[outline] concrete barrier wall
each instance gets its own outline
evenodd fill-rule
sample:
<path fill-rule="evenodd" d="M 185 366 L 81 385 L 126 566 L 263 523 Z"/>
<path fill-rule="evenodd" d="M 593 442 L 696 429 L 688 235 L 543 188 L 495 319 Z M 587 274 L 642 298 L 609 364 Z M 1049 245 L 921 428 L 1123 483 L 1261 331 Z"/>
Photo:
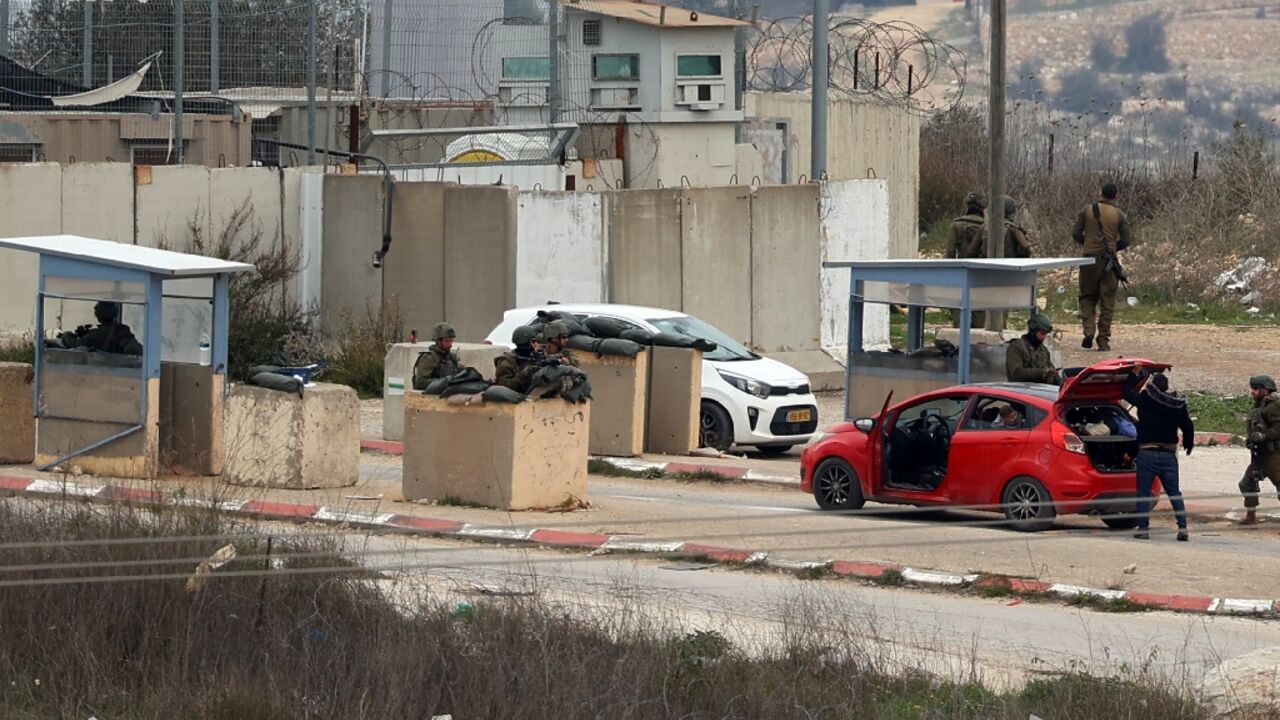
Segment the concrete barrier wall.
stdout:
<path fill-rule="evenodd" d="M 378 311 L 382 299 L 383 272 L 372 265 L 373 254 L 381 247 L 384 206 L 383 179 L 377 176 L 343 175 L 327 175 L 324 180 L 322 290 L 321 311 L 322 328 L 331 330 L 339 325 L 344 316 L 363 317 L 367 310 Z"/>
<path fill-rule="evenodd" d="M 137 233 L 134 239 L 135 244 L 153 247 L 165 246 L 169 249 L 186 252 L 190 249 L 195 232 L 199 232 L 207 241 L 211 238 L 209 204 L 210 170 L 203 166 L 155 166 L 136 168 L 136 189 Z"/>
<path fill-rule="evenodd" d="M 751 207 L 752 247 L 752 345 L 764 353 L 820 350 L 820 229 L 818 185 L 806 185 L 762 187 L 755 191 Z"/>
<path fill-rule="evenodd" d="M 385 260 L 383 297 L 385 301 L 396 304 L 403 316 L 406 330 L 417 330 L 420 338 L 429 338 L 429 327 L 445 319 L 445 197 L 448 184 L 438 183 L 409 182 L 396 184 L 392 228 L 393 239 L 392 250 Z"/>
<path fill-rule="evenodd" d="M 752 193 L 748 187 L 725 187 L 721 188 L 686 188 L 681 190 L 682 310 L 705 320 L 744 344 L 750 345 L 752 337 L 752 236 L 751 213 Z"/>
<path fill-rule="evenodd" d="M 680 190 L 635 190 L 609 193 L 606 197 L 608 222 L 608 302 L 678 309 L 683 301 L 682 274 Z"/>
<path fill-rule="evenodd" d="M 598 193 L 579 193 L 521 192 L 517 200 L 517 239 L 516 306 L 525 306 L 555 301 L 569 303 L 599 303 L 604 301 L 604 236 L 603 197 Z"/>
<path fill-rule="evenodd" d="M 75 163 L 62 167 L 62 199 L 61 232 L 117 242 L 133 243 L 135 230 L 134 181 L 133 167 L 126 163 Z"/>
<path fill-rule="evenodd" d="M 514 306 L 516 279 L 516 189 L 507 187 L 480 186 L 476 187 L 450 186 L 445 190 L 445 313 L 463 342 L 480 341 L 501 321 L 505 311 Z"/>
<path fill-rule="evenodd" d="M 208 197 L 209 209 L 209 229 L 214 239 L 233 223 L 244 217 L 251 217 L 252 226 L 244 229 L 250 233 L 260 233 L 263 240 L 262 249 L 275 248 L 296 252 L 296 246 L 290 247 L 284 244 L 282 209 L 282 176 L 279 170 L 271 168 L 216 168 L 209 171 Z M 251 237 L 242 231 L 241 237 Z"/>
<path fill-rule="evenodd" d="M 850 180 L 825 183 L 821 196 L 821 229 L 822 237 L 821 258 L 822 262 L 882 259 L 888 257 L 890 245 L 888 188 L 886 180 Z M 821 274 L 821 344 L 824 349 L 842 358 L 847 347 L 849 288 L 849 271 L 822 269 Z M 880 304 L 865 305 L 863 329 L 863 347 L 887 345 L 889 341 L 889 323 L 888 306 Z"/>
<path fill-rule="evenodd" d="M 15 237 L 60 233 L 62 221 L 62 167 L 56 164 L 0 164 L 0 237 Z M 0 335 L 20 335 L 33 330 L 35 321 L 35 294 L 37 289 L 38 259 L 34 254 L 11 250 L 0 250 L 0 278 Z"/>

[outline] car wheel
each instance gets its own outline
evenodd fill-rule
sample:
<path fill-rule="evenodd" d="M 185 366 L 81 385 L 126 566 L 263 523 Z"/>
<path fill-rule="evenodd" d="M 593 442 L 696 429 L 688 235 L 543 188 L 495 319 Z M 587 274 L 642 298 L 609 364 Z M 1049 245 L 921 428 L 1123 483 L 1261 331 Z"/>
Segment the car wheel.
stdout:
<path fill-rule="evenodd" d="M 814 471 L 812 486 L 815 499 L 821 510 L 854 510 L 862 508 L 865 504 L 860 481 L 852 467 L 841 458 L 827 458 L 817 465 Z"/>
<path fill-rule="evenodd" d="M 1130 530 L 1138 527 L 1138 519 L 1135 517 L 1128 517 L 1124 515 L 1103 515 L 1101 519 L 1107 527 L 1116 530 Z"/>
<path fill-rule="evenodd" d="M 756 446 L 757 451 L 764 455 L 775 456 L 784 454 L 792 449 L 795 445 L 787 444 L 779 444 L 775 445 L 762 445 Z"/>
<path fill-rule="evenodd" d="M 712 448 L 722 451 L 728 450 L 732 446 L 734 437 L 732 420 L 727 412 L 715 402 L 701 402 L 699 437 L 699 446 Z"/>
<path fill-rule="evenodd" d="M 1051 527 L 1056 514 L 1050 495 L 1042 483 L 1031 477 L 1018 477 L 1009 482 L 1004 491 L 1002 499 L 1003 510 L 1012 527 L 1021 531 L 1041 531 Z"/>

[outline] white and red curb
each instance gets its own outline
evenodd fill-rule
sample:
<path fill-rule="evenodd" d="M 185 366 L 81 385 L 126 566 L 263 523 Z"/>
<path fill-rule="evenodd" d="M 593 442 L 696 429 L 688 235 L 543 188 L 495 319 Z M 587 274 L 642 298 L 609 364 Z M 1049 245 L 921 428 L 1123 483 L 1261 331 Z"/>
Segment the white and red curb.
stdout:
<path fill-rule="evenodd" d="M 647 541 L 629 537 L 546 529 L 478 525 L 461 521 L 390 513 L 362 513 L 326 506 L 250 500 L 217 501 L 149 490 L 111 485 L 88 485 L 44 479 L 0 475 L 0 493 L 42 499 L 77 499 L 88 502 L 205 507 L 262 520 L 309 522 L 425 535 L 532 544 L 597 551 L 683 555 L 790 572 L 822 570 L 836 576 L 876 580 L 895 572 L 901 584 L 945 588 L 1004 586 L 1013 594 L 1052 595 L 1067 599 L 1085 596 L 1128 601 L 1161 610 L 1219 615 L 1272 617 L 1280 613 L 1280 600 L 1227 598 L 1155 594 L 1092 588 L 1010 577 L 952 573 L 876 562 L 838 560 L 806 561 L 769 557 L 767 552 L 734 549 L 676 540 Z"/>

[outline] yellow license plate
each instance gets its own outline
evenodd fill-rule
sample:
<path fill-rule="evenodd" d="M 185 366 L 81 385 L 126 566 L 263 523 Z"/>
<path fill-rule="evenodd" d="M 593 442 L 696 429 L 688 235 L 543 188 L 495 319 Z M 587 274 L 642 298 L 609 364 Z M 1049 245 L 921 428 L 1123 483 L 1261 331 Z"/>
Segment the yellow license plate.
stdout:
<path fill-rule="evenodd" d="M 809 409 L 804 409 L 802 410 L 797 410 L 789 411 L 787 415 L 787 423 L 796 423 L 809 422 L 812 417 L 812 411 Z"/>

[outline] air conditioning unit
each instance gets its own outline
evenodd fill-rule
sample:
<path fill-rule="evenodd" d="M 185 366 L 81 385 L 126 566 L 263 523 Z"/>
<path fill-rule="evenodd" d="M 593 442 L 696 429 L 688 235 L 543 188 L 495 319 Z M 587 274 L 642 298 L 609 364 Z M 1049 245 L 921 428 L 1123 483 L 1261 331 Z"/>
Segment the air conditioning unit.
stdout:
<path fill-rule="evenodd" d="M 725 104 L 725 84 L 721 82 L 700 81 L 678 83 L 676 104 L 694 111 L 710 111 L 720 109 Z"/>

